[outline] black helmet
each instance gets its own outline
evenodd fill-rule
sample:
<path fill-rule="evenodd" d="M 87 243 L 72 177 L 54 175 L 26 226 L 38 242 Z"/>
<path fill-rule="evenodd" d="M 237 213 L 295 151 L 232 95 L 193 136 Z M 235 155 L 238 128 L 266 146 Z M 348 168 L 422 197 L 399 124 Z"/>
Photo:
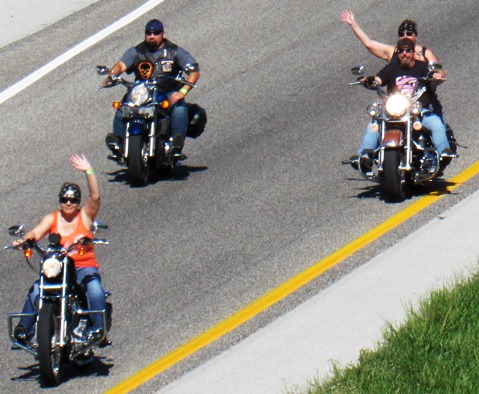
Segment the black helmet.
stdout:
<path fill-rule="evenodd" d="M 59 199 L 64 198 L 74 198 L 79 200 L 80 202 L 81 198 L 81 192 L 80 188 L 77 184 L 73 183 L 64 183 L 60 191 L 59 195 Z"/>

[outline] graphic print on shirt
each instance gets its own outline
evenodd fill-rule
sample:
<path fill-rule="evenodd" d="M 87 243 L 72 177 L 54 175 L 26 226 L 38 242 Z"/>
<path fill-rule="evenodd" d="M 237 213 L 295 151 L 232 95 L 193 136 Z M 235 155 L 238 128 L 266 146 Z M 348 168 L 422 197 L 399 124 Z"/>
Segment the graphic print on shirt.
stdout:
<path fill-rule="evenodd" d="M 414 92 L 418 83 L 418 79 L 414 77 L 410 76 L 401 76 L 396 78 L 395 82 L 395 86 L 397 90 L 404 94 L 411 96 Z"/>

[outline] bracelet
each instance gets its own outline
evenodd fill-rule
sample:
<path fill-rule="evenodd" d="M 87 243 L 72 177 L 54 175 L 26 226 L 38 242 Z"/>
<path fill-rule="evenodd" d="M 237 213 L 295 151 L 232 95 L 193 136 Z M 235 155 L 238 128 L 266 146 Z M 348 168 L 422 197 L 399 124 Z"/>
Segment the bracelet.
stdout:
<path fill-rule="evenodd" d="M 178 91 L 182 93 L 186 96 L 188 92 L 188 90 L 183 87 Z"/>
<path fill-rule="evenodd" d="M 93 168 L 89 168 L 89 169 L 85 171 L 85 173 L 87 176 L 93 174 L 95 173 L 93 172 L 95 172 Z"/>

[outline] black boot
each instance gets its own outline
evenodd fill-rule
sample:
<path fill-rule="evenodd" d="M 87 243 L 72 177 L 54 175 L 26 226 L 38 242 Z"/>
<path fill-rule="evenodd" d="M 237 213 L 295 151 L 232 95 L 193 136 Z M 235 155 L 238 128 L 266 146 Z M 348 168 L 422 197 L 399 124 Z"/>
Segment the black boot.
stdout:
<path fill-rule="evenodd" d="M 114 156 L 121 156 L 121 142 L 119 138 L 115 135 L 112 133 L 108 133 L 105 138 L 105 142 L 107 146 L 110 150 Z"/>
<path fill-rule="evenodd" d="M 172 153 L 173 157 L 177 159 L 178 160 L 184 160 L 187 158 L 186 157 L 182 152 L 185 140 L 183 136 L 182 136 L 178 134 L 173 137 L 173 146 Z"/>

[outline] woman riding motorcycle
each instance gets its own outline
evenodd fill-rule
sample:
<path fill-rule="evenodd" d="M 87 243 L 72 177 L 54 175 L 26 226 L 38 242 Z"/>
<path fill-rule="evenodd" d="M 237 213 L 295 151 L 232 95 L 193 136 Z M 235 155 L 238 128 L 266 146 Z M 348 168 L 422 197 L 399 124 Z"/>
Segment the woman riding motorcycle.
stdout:
<path fill-rule="evenodd" d="M 60 209 L 43 217 L 37 226 L 23 236 L 23 239 L 14 241 L 12 246 L 18 246 L 28 239 L 41 240 L 48 234 L 57 233 L 61 236 L 60 245 L 67 246 L 84 237 L 93 238 L 93 234 L 90 230 L 100 207 L 100 196 L 98 184 L 93 168 L 84 155 L 74 155 L 69 158 L 73 168 L 85 173 L 89 192 L 89 196 L 85 205 L 80 208 L 81 194 L 80 187 L 74 183 L 63 183 L 59 195 Z M 95 310 L 104 310 L 106 306 L 105 293 L 103 289 L 93 246 L 86 246 L 85 253 L 80 254 L 78 250 L 74 250 L 71 255 L 77 272 L 77 280 L 86 290 L 89 308 Z M 29 316 L 21 318 L 14 331 L 15 340 L 26 343 L 34 336 L 35 317 Z M 30 290 L 24 305 L 23 313 L 35 313 L 39 295 L 39 283 L 37 280 Z M 100 315 L 92 316 L 93 323 L 86 335 L 93 338 L 101 337 L 103 333 L 102 319 Z"/>

